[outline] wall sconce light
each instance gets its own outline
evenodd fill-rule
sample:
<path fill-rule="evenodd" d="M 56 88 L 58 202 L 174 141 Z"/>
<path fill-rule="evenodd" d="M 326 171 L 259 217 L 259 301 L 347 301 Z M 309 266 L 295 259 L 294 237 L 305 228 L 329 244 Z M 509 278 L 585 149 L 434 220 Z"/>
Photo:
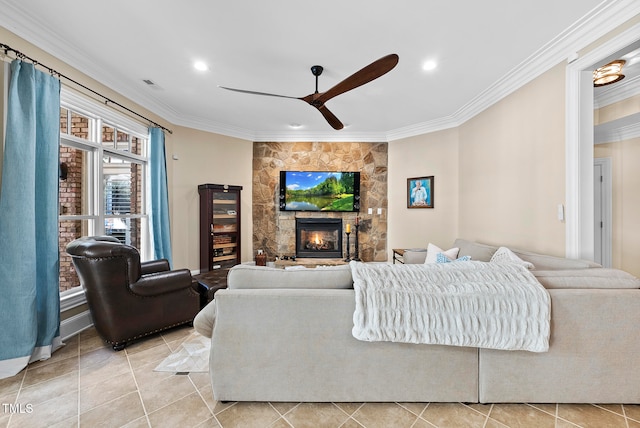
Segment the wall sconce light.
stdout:
<path fill-rule="evenodd" d="M 594 87 L 598 87 L 608 85 L 617 82 L 621 80 L 625 77 L 622 73 L 622 68 L 626 61 L 624 60 L 615 60 L 593 71 L 593 77 Z"/>

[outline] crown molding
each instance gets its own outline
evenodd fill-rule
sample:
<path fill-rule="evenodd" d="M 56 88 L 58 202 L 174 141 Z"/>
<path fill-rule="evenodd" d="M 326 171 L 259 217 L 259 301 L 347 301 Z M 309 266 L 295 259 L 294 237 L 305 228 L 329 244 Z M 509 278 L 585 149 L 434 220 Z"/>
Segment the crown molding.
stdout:
<path fill-rule="evenodd" d="M 255 141 L 257 135 L 253 132 L 245 128 L 237 127 L 203 118 L 192 116 L 175 116 L 172 123 L 176 125 L 199 130 L 224 135 L 230 137 L 251 141 Z"/>
<path fill-rule="evenodd" d="M 299 131 L 291 131 L 293 132 L 273 133 L 260 133 L 254 141 L 259 142 L 271 142 L 275 141 L 282 142 L 298 142 L 303 141 L 326 142 L 388 142 L 386 133 L 370 132 L 337 132 L 307 133 Z"/>
<path fill-rule="evenodd" d="M 4 0 L 3 5 L 3 12 L 0 16 L 0 25 L 30 43 L 46 52 L 57 59 L 123 96 L 171 123 L 180 116 L 173 108 L 150 95 L 145 87 L 127 84 L 125 76 L 120 75 L 116 71 L 97 64 L 85 56 L 80 54 L 81 50 L 70 40 L 61 38 L 58 34 L 50 30 L 46 23 L 39 20 L 20 7 L 18 1 Z M 81 87 L 72 86 L 80 92 L 85 92 Z"/>
<path fill-rule="evenodd" d="M 614 142 L 624 141 L 635 138 L 640 137 L 640 113 L 636 113 L 622 118 L 594 126 L 594 144 L 602 144 Z"/>
<path fill-rule="evenodd" d="M 46 22 L 37 21 L 26 11 L 19 7 L 17 1 L 3 1 L 3 12 L 0 16 L 0 25 L 90 77 L 119 93 L 174 125 L 194 128 L 251 141 L 362 141 L 392 141 L 459 126 L 563 61 L 568 57 L 589 45 L 640 13 L 640 3 L 636 0 L 605 0 L 595 8 L 476 97 L 449 116 L 392 130 L 385 133 L 350 133 L 346 130 L 340 133 L 308 133 L 293 131 L 280 132 L 255 131 L 214 122 L 198 117 L 184 117 L 169 106 L 150 95 L 144 88 L 124 83 L 125 79 L 113 71 L 97 65 L 78 53 L 79 49 L 67 40 L 63 40 L 55 33 L 47 29 Z"/>
<path fill-rule="evenodd" d="M 441 118 L 396 129 L 387 133 L 387 140 L 389 142 L 424 134 L 435 132 L 456 127 L 460 125 L 460 122 L 453 116 L 450 116 Z"/>
<path fill-rule="evenodd" d="M 457 111 L 453 116 L 456 122 L 462 124 L 467 121 L 555 66 L 561 63 L 573 53 L 580 50 L 601 38 L 640 12 L 640 3 L 635 0 L 621 0 L 619 1 L 604 2 L 529 57 L 499 80 Z"/>
<path fill-rule="evenodd" d="M 594 99 L 594 108 L 598 109 L 624 100 L 637 95 L 640 95 L 640 76 L 636 76 L 636 77 L 625 79 L 613 85 L 602 87 L 600 92 Z"/>

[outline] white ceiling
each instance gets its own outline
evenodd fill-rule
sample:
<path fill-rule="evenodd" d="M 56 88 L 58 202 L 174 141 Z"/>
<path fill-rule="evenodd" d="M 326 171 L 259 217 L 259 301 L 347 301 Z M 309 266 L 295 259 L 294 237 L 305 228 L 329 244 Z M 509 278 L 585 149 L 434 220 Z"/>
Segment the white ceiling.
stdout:
<path fill-rule="evenodd" d="M 397 2 L 377 0 L 327 0 L 320 2 L 293 0 L 254 1 L 170 0 L 113 0 L 102 2 L 75 0 L 0 0 L 0 25 L 164 118 L 171 124 L 195 128 L 255 141 L 386 141 L 458 125 L 537 75 L 562 61 L 618 24 L 609 17 L 634 2 L 630 0 L 517 0 L 453 0 L 449 1 L 409 0 Z M 393 52 L 400 56 L 398 67 L 377 80 L 327 101 L 327 106 L 347 127 L 335 132 L 314 108 L 299 100 L 249 95 L 222 90 L 217 85 L 301 97 L 313 92 L 316 84 L 309 67 L 317 63 L 325 68 L 318 85 L 322 92 L 376 59 Z M 423 62 L 433 59 L 439 63 L 436 71 L 422 71 Z M 210 70 L 201 73 L 192 67 L 195 60 L 206 61 Z M 149 87 L 142 79 L 152 80 L 157 87 Z M 289 126 L 294 123 L 302 125 L 296 130 Z"/>

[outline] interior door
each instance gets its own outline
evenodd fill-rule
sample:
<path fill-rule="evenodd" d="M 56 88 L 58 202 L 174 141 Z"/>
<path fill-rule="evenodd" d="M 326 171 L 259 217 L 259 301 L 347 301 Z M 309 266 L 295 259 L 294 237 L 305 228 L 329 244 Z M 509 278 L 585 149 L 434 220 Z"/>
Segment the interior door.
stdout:
<path fill-rule="evenodd" d="M 598 263 L 602 264 L 603 260 L 603 231 L 604 227 L 603 218 L 603 212 L 602 195 L 603 191 L 602 187 L 602 165 L 596 162 L 594 165 L 594 239 L 594 261 Z"/>
<path fill-rule="evenodd" d="M 605 267 L 612 267 L 612 187 L 611 158 L 595 158 L 594 163 L 594 261 L 601 264 Z"/>

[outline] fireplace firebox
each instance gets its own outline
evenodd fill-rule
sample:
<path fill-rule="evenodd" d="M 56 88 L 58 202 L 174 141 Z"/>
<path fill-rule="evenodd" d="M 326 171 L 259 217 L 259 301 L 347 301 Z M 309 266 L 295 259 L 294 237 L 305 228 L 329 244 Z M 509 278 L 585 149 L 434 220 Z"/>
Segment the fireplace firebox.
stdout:
<path fill-rule="evenodd" d="M 296 218 L 296 257 L 305 258 L 342 258 L 342 219 L 328 218 Z"/>

